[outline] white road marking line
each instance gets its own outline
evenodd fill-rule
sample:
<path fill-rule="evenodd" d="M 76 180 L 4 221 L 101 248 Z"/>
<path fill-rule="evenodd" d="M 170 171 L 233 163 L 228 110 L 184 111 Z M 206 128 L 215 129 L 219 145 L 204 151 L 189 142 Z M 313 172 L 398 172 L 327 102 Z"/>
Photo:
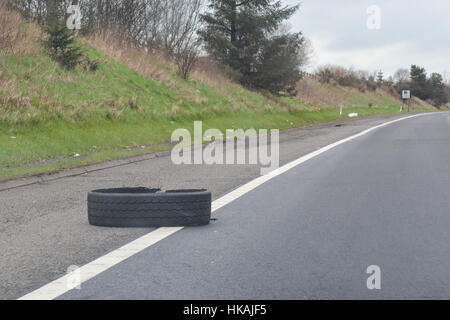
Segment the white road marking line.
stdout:
<path fill-rule="evenodd" d="M 176 228 L 160 228 L 151 232 L 146 235 L 83 266 L 76 270 L 72 274 L 68 274 L 18 299 L 21 300 L 52 300 L 73 289 L 69 284 L 72 283 L 71 278 L 74 273 L 80 274 L 80 284 L 87 281 L 149 247 L 157 243 L 175 233 L 185 228 L 183 227 Z M 329 145 L 311 153 L 301 157 L 273 171 L 268 174 L 257 178 L 212 202 L 212 212 L 216 211 L 270 180 L 311 159 L 327 151 L 347 142 L 367 134 L 379 128 L 404 120 L 430 114 L 418 114 L 387 122 L 368 129 L 362 132 Z"/>
<path fill-rule="evenodd" d="M 72 274 L 76 273 L 80 275 L 80 284 L 94 277 L 121 262 L 136 254 L 180 230 L 184 228 L 178 227 L 180 228 L 160 228 L 124 246 L 101 257 L 79 268 L 71 274 L 68 274 L 46 285 L 35 291 L 20 298 L 19 300 L 52 300 L 72 289 L 67 285 L 73 281 L 70 281 Z"/>

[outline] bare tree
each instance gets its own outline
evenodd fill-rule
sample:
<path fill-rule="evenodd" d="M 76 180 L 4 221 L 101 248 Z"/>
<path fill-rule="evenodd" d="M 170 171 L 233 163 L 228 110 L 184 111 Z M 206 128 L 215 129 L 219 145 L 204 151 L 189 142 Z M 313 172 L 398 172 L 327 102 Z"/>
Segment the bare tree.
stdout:
<path fill-rule="evenodd" d="M 20 10 L 25 17 L 32 19 L 42 24 L 48 23 L 50 19 L 60 19 L 66 16 L 66 11 L 69 5 L 74 4 L 80 5 L 83 17 L 82 24 L 84 33 L 94 32 L 98 34 L 112 35 L 123 44 L 145 49 L 149 52 L 162 51 L 179 66 L 182 77 L 187 78 L 193 64 L 198 57 L 199 45 L 196 34 L 200 23 L 200 14 L 204 0 L 16 0 L 3 0 L 8 2 L 15 8 Z"/>
<path fill-rule="evenodd" d="M 185 80 L 187 80 L 199 57 L 199 50 L 200 42 L 197 40 L 192 42 L 187 42 L 182 46 L 177 46 L 174 53 L 173 52 L 173 57 L 175 62 L 178 67 L 181 77 Z"/>
<path fill-rule="evenodd" d="M 186 42 L 193 40 L 194 33 L 196 32 L 199 21 L 200 10 L 202 5 L 202 0 L 167 0 L 163 7 L 163 18 L 160 32 L 162 39 L 162 45 L 166 51 L 170 53 L 186 46 Z"/>
<path fill-rule="evenodd" d="M 393 77 L 394 82 L 397 84 L 406 83 L 410 81 L 410 72 L 408 69 L 402 68 L 396 71 Z"/>

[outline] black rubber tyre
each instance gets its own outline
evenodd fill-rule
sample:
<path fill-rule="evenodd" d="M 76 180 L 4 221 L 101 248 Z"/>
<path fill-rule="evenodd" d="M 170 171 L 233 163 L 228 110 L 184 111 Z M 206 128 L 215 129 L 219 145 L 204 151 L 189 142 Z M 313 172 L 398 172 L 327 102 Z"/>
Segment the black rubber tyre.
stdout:
<path fill-rule="evenodd" d="M 90 225 L 109 227 L 165 227 L 198 226 L 210 224 L 211 216 L 211 202 L 212 198 L 211 193 L 205 190 L 177 190 L 162 192 L 158 189 L 136 188 L 123 188 L 121 189 L 108 189 L 92 191 L 88 195 L 88 217 Z"/>

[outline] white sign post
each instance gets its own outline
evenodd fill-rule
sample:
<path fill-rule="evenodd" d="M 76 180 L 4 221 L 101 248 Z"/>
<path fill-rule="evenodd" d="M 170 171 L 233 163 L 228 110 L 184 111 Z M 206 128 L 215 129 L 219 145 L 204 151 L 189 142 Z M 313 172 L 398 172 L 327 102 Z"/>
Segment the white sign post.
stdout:
<path fill-rule="evenodd" d="M 400 112 L 402 112 L 405 104 L 406 103 L 408 107 L 408 112 L 410 111 L 409 104 L 409 102 L 411 98 L 411 91 L 409 90 L 403 90 L 402 93 L 402 98 L 403 102 L 401 107 Z"/>
<path fill-rule="evenodd" d="M 411 94 L 410 90 L 403 90 L 402 93 L 402 98 L 405 100 L 409 100 L 411 98 Z"/>

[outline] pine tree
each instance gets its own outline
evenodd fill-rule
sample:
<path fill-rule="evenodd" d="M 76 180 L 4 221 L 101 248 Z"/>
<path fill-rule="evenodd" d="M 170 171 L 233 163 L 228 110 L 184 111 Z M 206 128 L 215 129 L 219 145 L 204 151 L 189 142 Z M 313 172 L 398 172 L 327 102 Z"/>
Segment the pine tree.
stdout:
<path fill-rule="evenodd" d="M 283 21 L 291 17 L 297 10 L 299 6 L 282 6 L 281 1 L 263 0 L 211 0 L 209 6 L 211 12 L 201 16 L 205 26 L 199 33 L 206 45 L 206 49 L 212 58 L 222 65 L 227 66 L 238 72 L 241 83 L 248 86 L 265 89 L 273 92 L 286 91 L 293 93 L 296 82 L 300 79 L 299 56 L 303 38 L 300 33 L 292 34 L 286 32 L 280 35 L 275 35 Z"/>
<path fill-rule="evenodd" d="M 384 75 L 382 71 L 380 70 L 377 74 L 377 82 L 378 86 L 381 86 L 384 82 Z"/>
<path fill-rule="evenodd" d="M 304 41 L 299 34 L 286 34 L 288 35 L 277 36 L 273 38 L 263 47 L 261 55 L 260 65 L 255 73 L 248 76 L 248 84 L 254 87 L 267 90 L 274 93 L 285 92 L 292 95 L 296 93 L 297 82 L 300 80 L 299 57 L 299 50 Z"/>
<path fill-rule="evenodd" d="M 448 97 L 446 91 L 446 87 L 442 75 L 438 73 L 432 73 L 430 76 L 429 81 L 431 89 L 431 93 L 433 104 L 438 107 L 447 103 L 448 101 Z"/>
<path fill-rule="evenodd" d="M 418 65 L 412 65 L 411 68 L 410 72 L 411 82 L 411 89 L 414 95 L 415 95 L 421 99 L 425 100 L 429 99 L 431 95 L 430 92 L 431 91 L 429 82 L 427 80 L 427 74 L 425 68 L 417 66 Z"/>
<path fill-rule="evenodd" d="M 45 29 L 48 35 L 48 38 L 45 42 L 45 46 L 49 49 L 51 57 L 60 63 L 60 64 L 68 69 L 72 69 L 76 67 L 80 62 L 82 55 L 81 50 L 75 43 L 75 36 L 74 31 L 69 30 L 65 24 L 61 20 L 57 19 L 52 19 L 51 24 Z"/>

